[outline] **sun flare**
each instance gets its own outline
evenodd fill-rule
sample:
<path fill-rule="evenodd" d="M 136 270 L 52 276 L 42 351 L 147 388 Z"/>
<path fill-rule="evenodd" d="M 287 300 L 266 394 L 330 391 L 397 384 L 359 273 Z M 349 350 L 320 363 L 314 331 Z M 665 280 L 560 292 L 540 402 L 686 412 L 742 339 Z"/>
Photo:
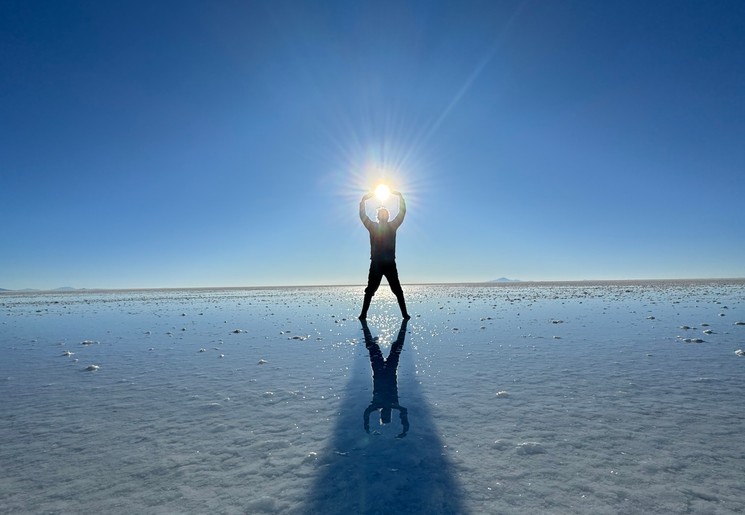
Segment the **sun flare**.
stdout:
<path fill-rule="evenodd" d="M 390 195 L 390 191 L 389 187 L 383 184 L 380 185 L 375 188 L 375 194 L 376 196 L 381 202 L 386 200 L 389 196 Z"/>

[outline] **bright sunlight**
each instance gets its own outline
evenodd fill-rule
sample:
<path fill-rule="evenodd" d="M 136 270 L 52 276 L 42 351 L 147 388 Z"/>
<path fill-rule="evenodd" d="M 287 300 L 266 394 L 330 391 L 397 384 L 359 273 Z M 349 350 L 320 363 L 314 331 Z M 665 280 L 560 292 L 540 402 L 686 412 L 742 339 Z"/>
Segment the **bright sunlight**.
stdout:
<path fill-rule="evenodd" d="M 380 184 L 375 190 L 375 194 L 376 196 L 381 202 L 386 200 L 389 196 L 390 195 L 390 191 L 389 187 L 383 184 Z"/>

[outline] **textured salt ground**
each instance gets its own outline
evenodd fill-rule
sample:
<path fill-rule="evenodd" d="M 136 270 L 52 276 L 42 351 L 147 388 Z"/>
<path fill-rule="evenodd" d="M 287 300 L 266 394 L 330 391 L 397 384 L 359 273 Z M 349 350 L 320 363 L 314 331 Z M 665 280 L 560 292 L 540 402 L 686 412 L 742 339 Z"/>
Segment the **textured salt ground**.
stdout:
<path fill-rule="evenodd" d="M 701 283 L 483 287 L 425 286 L 407 288 L 412 313 L 398 371 L 400 403 L 408 407 L 411 428 L 406 438 L 397 440 L 397 420 L 366 435 L 361 416 L 372 395 L 370 364 L 358 320 L 359 288 L 87 293 L 0 296 L 0 395 L 3 400 L 0 421 L 0 511 L 13 513 L 130 512 L 303 513 L 380 513 L 390 510 L 406 513 L 671 513 L 738 513 L 745 503 L 740 481 L 745 475 L 743 378 L 745 359 L 734 352 L 745 347 L 745 286 L 715 282 Z M 383 290 L 371 309 L 370 327 L 386 353 L 400 326 L 393 297 Z"/>

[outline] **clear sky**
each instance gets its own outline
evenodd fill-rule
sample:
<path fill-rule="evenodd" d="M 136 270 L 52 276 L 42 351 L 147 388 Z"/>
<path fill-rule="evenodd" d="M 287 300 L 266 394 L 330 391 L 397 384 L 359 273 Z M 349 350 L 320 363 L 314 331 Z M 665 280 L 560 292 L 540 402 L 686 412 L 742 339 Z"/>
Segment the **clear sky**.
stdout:
<path fill-rule="evenodd" d="M 398 233 L 398 267 L 403 283 L 486 281 L 504 276 L 525 280 L 745 277 L 745 1 L 380 1 L 133 1 L 5 1 L 0 11 L 0 287 L 15 289 L 69 286 L 91 288 L 361 284 L 367 280 L 369 240 L 357 214 L 359 198 L 382 179 L 404 193 L 409 213 Z"/>

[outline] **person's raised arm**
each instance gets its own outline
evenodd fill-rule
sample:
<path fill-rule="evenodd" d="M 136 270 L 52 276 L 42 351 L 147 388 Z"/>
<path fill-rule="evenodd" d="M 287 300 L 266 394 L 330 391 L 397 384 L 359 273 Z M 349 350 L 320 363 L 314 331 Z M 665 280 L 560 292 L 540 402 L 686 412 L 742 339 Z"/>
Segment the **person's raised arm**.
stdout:
<path fill-rule="evenodd" d="M 363 417 L 364 425 L 364 429 L 367 433 L 371 432 L 369 430 L 369 421 L 370 415 L 373 411 L 377 411 L 376 410 L 372 403 L 365 411 Z"/>
<path fill-rule="evenodd" d="M 366 213 L 366 206 L 365 204 L 368 199 L 372 198 L 373 194 L 372 192 L 365 194 L 362 198 L 360 202 L 359 209 L 359 215 L 362 222 L 366 225 L 370 220 Z"/>
<path fill-rule="evenodd" d="M 397 215 L 391 223 L 396 225 L 396 226 L 400 225 L 403 221 L 406 214 L 406 204 L 402 194 L 398 191 L 392 191 L 390 193 L 399 197 L 399 211 Z"/>
<path fill-rule="evenodd" d="M 399 405 L 400 413 L 400 419 L 402 424 L 403 430 L 396 438 L 404 438 L 409 430 L 408 411 L 405 407 Z"/>

